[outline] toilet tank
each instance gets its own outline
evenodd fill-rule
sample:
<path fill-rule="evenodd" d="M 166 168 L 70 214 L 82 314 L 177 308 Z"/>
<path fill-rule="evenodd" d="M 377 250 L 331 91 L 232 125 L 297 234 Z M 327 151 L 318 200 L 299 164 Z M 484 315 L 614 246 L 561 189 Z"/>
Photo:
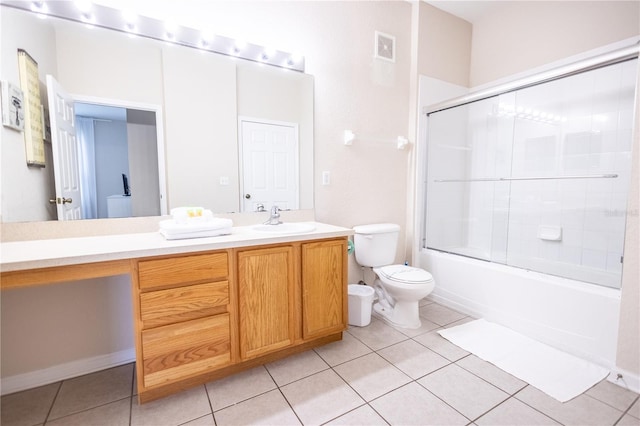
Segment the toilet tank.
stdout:
<path fill-rule="evenodd" d="M 359 265 L 369 267 L 376 267 L 394 264 L 400 228 L 397 224 L 384 223 L 382 224 L 375 224 L 355 226 L 354 244 L 356 261 Z"/>

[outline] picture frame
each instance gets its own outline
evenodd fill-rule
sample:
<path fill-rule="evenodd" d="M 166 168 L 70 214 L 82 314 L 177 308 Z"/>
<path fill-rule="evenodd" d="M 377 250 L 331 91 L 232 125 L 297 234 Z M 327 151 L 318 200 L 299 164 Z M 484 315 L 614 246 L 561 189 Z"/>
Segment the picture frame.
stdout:
<path fill-rule="evenodd" d="M 23 131 L 25 123 L 24 102 L 24 97 L 23 92 L 20 87 L 7 81 L 1 81 L 2 115 L 2 122 L 3 126 L 19 131 Z"/>
<path fill-rule="evenodd" d="M 40 83 L 37 63 L 24 49 L 18 49 L 18 65 L 20 81 L 20 86 L 24 95 L 24 114 L 25 120 L 24 133 L 26 160 L 28 166 L 45 167 L 44 133 L 42 115 L 40 89 Z"/>

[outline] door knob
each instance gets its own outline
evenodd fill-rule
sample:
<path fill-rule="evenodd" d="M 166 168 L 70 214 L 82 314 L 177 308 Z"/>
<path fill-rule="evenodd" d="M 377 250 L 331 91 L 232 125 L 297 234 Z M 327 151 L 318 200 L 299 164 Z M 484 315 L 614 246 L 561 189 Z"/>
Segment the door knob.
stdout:
<path fill-rule="evenodd" d="M 251 194 L 247 194 L 249 193 L 245 194 L 245 198 L 248 199 L 252 198 L 251 197 Z"/>
<path fill-rule="evenodd" d="M 55 199 L 49 199 L 49 203 L 52 204 L 69 204 L 73 202 L 72 198 L 59 197 Z"/>

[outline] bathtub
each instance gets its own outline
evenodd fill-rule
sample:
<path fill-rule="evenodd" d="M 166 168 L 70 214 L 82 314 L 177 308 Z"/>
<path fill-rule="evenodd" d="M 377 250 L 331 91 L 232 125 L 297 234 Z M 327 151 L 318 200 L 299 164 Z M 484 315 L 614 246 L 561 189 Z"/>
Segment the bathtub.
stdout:
<path fill-rule="evenodd" d="M 615 366 L 620 303 L 620 290 L 498 264 L 423 248 L 417 256 L 417 263 L 433 275 L 435 282 L 432 298 L 437 302 L 467 314 L 503 325 L 546 344 L 611 369 Z"/>

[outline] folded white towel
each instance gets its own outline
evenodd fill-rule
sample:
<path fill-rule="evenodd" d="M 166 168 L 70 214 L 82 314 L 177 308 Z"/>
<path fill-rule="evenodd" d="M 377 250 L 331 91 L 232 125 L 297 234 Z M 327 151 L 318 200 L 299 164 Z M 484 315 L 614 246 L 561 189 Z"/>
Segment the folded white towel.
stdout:
<path fill-rule="evenodd" d="M 234 225 L 231 219 L 221 218 L 211 218 L 207 221 L 183 222 L 179 222 L 172 219 L 160 221 L 159 225 L 161 230 L 165 230 L 169 232 L 194 232 L 230 228 Z"/>
<path fill-rule="evenodd" d="M 192 238 L 207 237 L 230 234 L 233 224 L 232 219 L 199 216 L 196 220 L 189 219 L 183 220 L 172 219 L 160 221 L 159 225 L 161 234 L 167 239 L 179 239 Z"/>
<path fill-rule="evenodd" d="M 208 230 L 204 230 L 192 232 L 172 232 L 162 229 L 158 232 L 168 240 L 189 239 L 194 238 L 198 238 L 211 237 L 231 234 L 232 231 L 231 228 L 221 228 L 223 229 Z"/>

